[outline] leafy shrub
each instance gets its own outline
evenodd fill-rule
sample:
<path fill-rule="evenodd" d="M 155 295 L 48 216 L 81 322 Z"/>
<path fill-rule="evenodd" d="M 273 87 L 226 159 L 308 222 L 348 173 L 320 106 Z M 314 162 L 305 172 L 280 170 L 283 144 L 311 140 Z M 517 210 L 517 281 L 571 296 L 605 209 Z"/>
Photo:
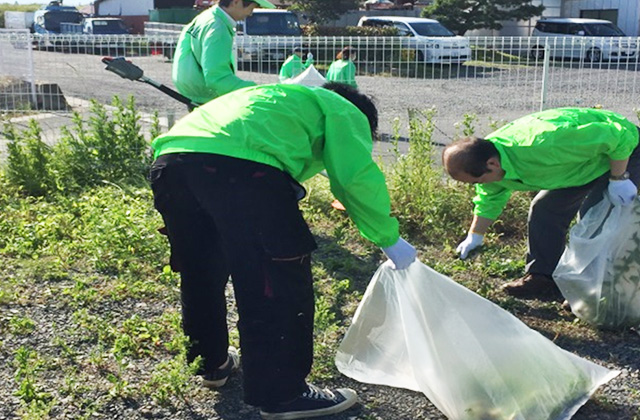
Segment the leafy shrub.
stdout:
<path fill-rule="evenodd" d="M 424 111 L 410 110 L 409 134 L 410 142 L 409 151 L 402 156 L 396 146 L 395 153 L 397 162 L 387 170 L 391 198 L 399 219 L 406 229 L 411 233 L 433 243 L 459 239 L 461 227 L 468 224 L 467 220 L 472 212 L 472 188 L 451 181 L 445 176 L 439 163 L 440 157 L 432 142 L 434 127 L 433 119 L 437 111 L 432 108 Z"/>
<path fill-rule="evenodd" d="M 303 34 L 306 36 L 325 36 L 329 37 L 340 36 L 359 36 L 363 37 L 386 36 L 394 36 L 398 35 L 396 27 L 368 27 L 348 26 L 344 27 L 324 26 L 311 24 L 301 26 Z"/>
<path fill-rule="evenodd" d="M 5 136 L 9 139 L 8 150 L 9 154 L 6 172 L 9 183 L 21 187 L 27 195 L 38 196 L 59 192 L 76 192 L 104 182 L 111 183 L 138 183 L 143 180 L 151 161 L 150 149 L 147 141 L 141 133 L 138 115 L 132 96 L 125 105 L 116 97 L 113 101 L 114 110 L 110 116 L 105 106 L 92 101 L 88 127 L 78 112 L 73 115 L 73 128 L 62 127 L 61 139 L 52 147 L 42 141 L 40 128 L 36 120 L 31 120 L 28 130 L 19 133 L 12 124 L 5 127 Z M 157 115 L 150 135 L 154 136 L 159 133 Z"/>
<path fill-rule="evenodd" d="M 21 186 L 29 195 L 40 196 L 53 189 L 55 184 L 49 163 L 51 159 L 52 151 L 50 147 L 42 141 L 40 125 L 32 118 L 27 129 L 19 134 L 12 124 L 6 125 L 4 134 L 8 140 L 8 163 L 6 173 L 7 179 L 10 184 Z"/>

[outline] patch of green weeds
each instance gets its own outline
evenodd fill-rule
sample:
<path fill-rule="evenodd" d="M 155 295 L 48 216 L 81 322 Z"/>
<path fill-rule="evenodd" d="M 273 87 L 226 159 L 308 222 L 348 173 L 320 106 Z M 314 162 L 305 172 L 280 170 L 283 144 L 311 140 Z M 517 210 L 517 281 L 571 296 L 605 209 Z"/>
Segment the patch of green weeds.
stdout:
<path fill-rule="evenodd" d="M 13 366 L 15 370 L 14 377 L 17 387 L 13 394 L 21 400 L 21 409 L 23 412 L 23 418 L 43 418 L 36 415 L 47 416 L 53 400 L 50 394 L 41 391 L 37 383 L 38 375 L 42 368 L 42 362 L 35 351 L 21 345 L 16 351 L 14 355 Z"/>
<path fill-rule="evenodd" d="M 14 316 L 9 319 L 9 332 L 16 335 L 28 335 L 35 331 L 36 327 L 36 323 L 31 318 L 25 317 Z"/>

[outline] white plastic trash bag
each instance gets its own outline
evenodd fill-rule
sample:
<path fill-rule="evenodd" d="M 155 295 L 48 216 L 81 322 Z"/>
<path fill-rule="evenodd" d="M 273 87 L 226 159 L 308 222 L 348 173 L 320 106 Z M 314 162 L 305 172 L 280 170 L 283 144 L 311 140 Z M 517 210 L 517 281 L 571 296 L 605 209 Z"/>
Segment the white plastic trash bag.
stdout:
<path fill-rule="evenodd" d="M 295 77 L 286 79 L 281 83 L 288 84 L 298 84 L 306 86 L 321 86 L 326 83 L 326 79 L 317 70 L 312 64 L 306 70 Z"/>
<path fill-rule="evenodd" d="M 558 286 L 570 304 L 574 314 L 584 321 L 600 327 L 613 329 L 640 326 L 640 203 L 637 199 L 631 206 L 613 206 L 607 197 L 591 208 L 579 222 L 574 225 L 570 231 L 569 242 L 553 275 Z"/>
<path fill-rule="evenodd" d="M 504 310 L 416 260 L 407 270 L 393 270 L 388 262 L 379 267 L 368 287 L 336 356 L 336 364 L 340 372 L 358 381 L 404 388 L 421 392 L 451 420 L 568 420 L 599 386 L 607 382 L 619 373 L 597 365 L 563 350 Z"/>

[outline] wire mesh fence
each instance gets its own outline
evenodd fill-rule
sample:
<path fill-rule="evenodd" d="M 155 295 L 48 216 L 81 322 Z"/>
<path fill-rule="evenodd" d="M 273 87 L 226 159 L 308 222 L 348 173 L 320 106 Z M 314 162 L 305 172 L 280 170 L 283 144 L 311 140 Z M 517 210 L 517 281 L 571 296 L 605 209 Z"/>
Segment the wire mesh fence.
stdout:
<path fill-rule="evenodd" d="M 638 89 L 638 49 L 640 44 L 637 38 L 535 37 L 469 37 L 447 42 L 435 38 L 422 41 L 405 37 L 298 37 L 238 36 L 236 41 L 238 70 L 274 75 L 296 45 L 313 54 L 316 67 L 321 73 L 325 71 L 341 49 L 349 45 L 357 51 L 355 61 L 359 75 L 399 79 L 410 78 L 459 84 L 461 96 L 467 84 L 477 84 L 486 89 L 487 97 L 499 97 L 532 111 L 557 106 L 594 106 L 611 98 L 635 108 Z M 100 55 L 131 57 L 145 69 L 145 74 L 171 87 L 171 60 L 175 51 L 178 27 L 172 27 L 152 36 L 99 36 L 81 35 L 39 36 L 24 32 L 0 32 L 0 109 L 4 111 L 23 109 L 68 111 L 72 109 L 64 99 L 68 91 L 84 100 L 100 99 L 111 83 L 125 84 L 135 94 L 137 89 L 123 80 L 107 80 L 100 62 Z M 519 93 L 502 98 L 499 92 L 515 90 Z M 161 111 L 166 102 L 148 104 Z"/>

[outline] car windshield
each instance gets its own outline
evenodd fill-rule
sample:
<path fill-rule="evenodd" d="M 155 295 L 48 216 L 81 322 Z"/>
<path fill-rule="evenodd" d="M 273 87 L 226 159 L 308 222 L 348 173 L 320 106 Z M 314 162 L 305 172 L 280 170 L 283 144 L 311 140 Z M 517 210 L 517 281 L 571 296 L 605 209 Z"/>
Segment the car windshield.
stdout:
<path fill-rule="evenodd" d="M 296 36 L 301 35 L 301 31 L 297 17 L 291 13 L 262 13 L 249 16 L 246 20 L 246 35 L 292 35 Z"/>
<path fill-rule="evenodd" d="M 599 36 L 603 37 L 612 36 L 626 36 L 623 31 L 612 23 L 608 23 L 604 24 L 584 24 L 586 35 L 593 36 Z"/>
<path fill-rule="evenodd" d="M 116 20 L 97 20 L 93 22 L 93 34 L 127 34 L 128 32 L 126 25 L 122 21 Z"/>
<path fill-rule="evenodd" d="M 444 26 L 437 22 L 421 22 L 415 23 L 413 22 L 409 24 L 416 32 L 419 35 L 424 36 L 447 37 L 452 37 L 456 35 Z"/>
<path fill-rule="evenodd" d="M 81 13 L 69 12 L 59 11 L 61 12 L 55 12 L 49 11 L 44 16 L 44 26 L 48 31 L 60 32 L 60 23 L 79 23 L 83 21 L 83 16 Z"/>

